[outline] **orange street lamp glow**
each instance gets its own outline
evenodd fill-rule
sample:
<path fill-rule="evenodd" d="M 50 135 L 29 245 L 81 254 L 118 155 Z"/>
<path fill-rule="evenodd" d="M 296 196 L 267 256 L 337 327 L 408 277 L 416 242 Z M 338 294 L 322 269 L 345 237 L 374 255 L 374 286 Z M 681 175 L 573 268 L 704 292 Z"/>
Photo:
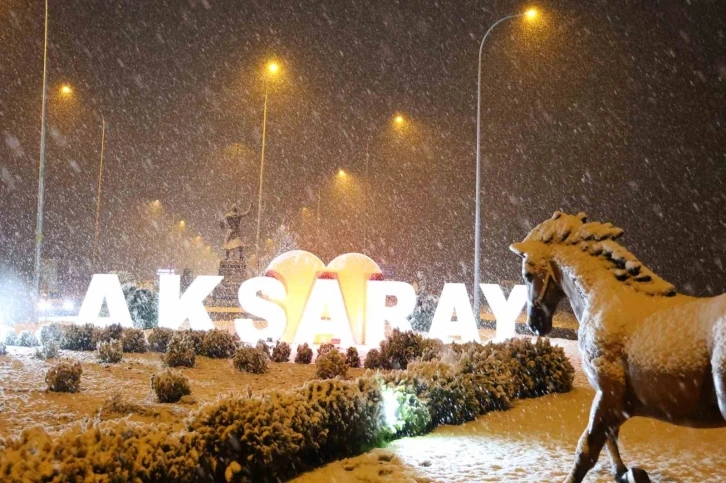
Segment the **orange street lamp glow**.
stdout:
<path fill-rule="evenodd" d="M 403 116 L 399 115 L 397 115 L 394 120 L 395 123 L 399 125 L 403 124 L 404 123 L 404 119 Z"/>
<path fill-rule="evenodd" d="M 186 224 L 184 220 L 182 220 L 179 222 L 179 226 L 183 228 L 183 226 L 184 228 Z"/>
<path fill-rule="evenodd" d="M 338 172 L 338 176 L 340 177 L 344 177 L 346 176 L 346 172 L 342 169 L 341 168 Z"/>
<path fill-rule="evenodd" d="M 527 19 L 531 20 L 535 19 L 538 15 L 538 13 L 536 9 L 532 8 L 526 11 L 525 14 L 527 18 Z"/>
<path fill-rule="evenodd" d="M 71 94 L 72 93 L 72 89 L 71 88 L 68 84 L 65 84 L 61 86 L 60 90 L 61 94 L 67 96 Z"/>
<path fill-rule="evenodd" d="M 270 62 L 268 65 L 268 70 L 270 74 L 277 74 L 280 68 L 279 66 L 280 65 L 275 62 Z"/>

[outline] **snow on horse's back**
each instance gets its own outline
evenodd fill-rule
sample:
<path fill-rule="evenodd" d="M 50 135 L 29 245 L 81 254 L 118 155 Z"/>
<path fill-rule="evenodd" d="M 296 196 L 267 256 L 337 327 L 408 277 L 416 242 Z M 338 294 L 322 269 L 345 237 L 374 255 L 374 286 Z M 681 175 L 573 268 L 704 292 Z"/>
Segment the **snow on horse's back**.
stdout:
<path fill-rule="evenodd" d="M 624 232 L 610 223 L 588 222 L 585 214 L 572 215 L 556 212 L 552 218 L 535 227 L 521 243 L 512 244 L 511 249 L 523 258 L 523 275 L 529 288 L 528 319 L 531 328 L 542 336 L 551 330 L 551 319 L 561 298 L 568 298 L 579 321 L 579 347 L 585 371 L 598 396 L 593 403 L 590 424 L 581 438 L 576 463 L 567 482 L 579 482 L 594 464 L 604 444 L 608 444 L 617 481 L 648 481 L 645 472 L 629 472 L 621 462 L 617 448 L 617 433 L 619 426 L 632 416 L 645 416 L 693 427 L 726 427 L 726 295 L 707 298 L 699 298 L 678 294 L 673 286 L 648 269 L 633 255 L 616 241 Z"/>

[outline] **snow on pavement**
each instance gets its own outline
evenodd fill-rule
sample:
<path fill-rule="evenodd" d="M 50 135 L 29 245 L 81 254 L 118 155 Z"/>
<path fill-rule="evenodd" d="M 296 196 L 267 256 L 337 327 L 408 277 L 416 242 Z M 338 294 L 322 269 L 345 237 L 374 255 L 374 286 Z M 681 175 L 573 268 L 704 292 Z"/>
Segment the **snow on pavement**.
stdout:
<path fill-rule="evenodd" d="M 575 341 L 556 341 L 567 353 L 576 369 L 575 387 L 572 392 L 519 401 L 510 411 L 490 413 L 475 421 L 459 426 L 444 426 L 425 436 L 394 441 L 385 449 L 378 449 L 357 457 L 332 463 L 294 479 L 294 483 L 351 483 L 416 482 L 420 483 L 509 482 L 537 483 L 563 481 L 572 464 L 577 441 L 587 423 L 590 405 L 594 394 L 582 372 Z M 726 429 L 690 429 L 642 418 L 636 418 L 623 425 L 620 442 L 621 454 L 626 465 L 639 466 L 647 470 L 653 482 L 695 483 L 720 482 L 726 480 Z M 584 482 L 612 482 L 607 454 L 604 450 L 597 466 L 590 473 Z"/>

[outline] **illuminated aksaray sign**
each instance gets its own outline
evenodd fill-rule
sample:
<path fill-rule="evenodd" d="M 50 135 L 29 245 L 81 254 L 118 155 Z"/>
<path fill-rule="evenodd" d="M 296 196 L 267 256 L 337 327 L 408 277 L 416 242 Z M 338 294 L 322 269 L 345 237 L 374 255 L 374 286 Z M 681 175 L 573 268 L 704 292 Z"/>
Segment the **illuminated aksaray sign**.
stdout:
<path fill-rule="evenodd" d="M 326 265 L 317 257 L 309 252 L 297 250 L 278 256 L 267 268 L 266 276 L 251 278 L 240 284 L 238 298 L 241 309 L 252 318 L 241 318 L 234 321 L 237 333 L 243 341 L 254 343 L 261 339 L 281 340 L 292 344 L 315 343 L 320 337 L 337 340 L 344 347 L 355 345 L 377 345 L 384 337 L 386 321 L 393 328 L 412 330 L 408 319 L 417 304 L 414 286 L 405 282 L 385 280 L 379 266 L 367 256 L 355 253 L 339 256 Z M 192 329 L 207 330 L 215 328 L 203 303 L 222 280 L 222 276 L 198 276 L 182 294 L 179 275 L 161 274 L 159 284 L 159 326 L 177 330 L 187 319 Z M 445 283 L 427 336 L 445 341 L 480 341 L 479 334 L 465 283 Z M 133 325 L 117 274 L 95 274 L 92 279 L 78 316 L 78 322 L 102 325 L 118 323 L 124 326 Z M 481 284 L 481 289 L 496 319 L 497 339 L 512 337 L 515 332 L 515 320 L 526 302 L 527 294 L 525 285 L 514 286 L 507 300 L 498 284 Z M 99 315 L 105 300 L 109 314 L 106 318 Z M 266 326 L 254 322 L 253 318 L 266 321 Z"/>

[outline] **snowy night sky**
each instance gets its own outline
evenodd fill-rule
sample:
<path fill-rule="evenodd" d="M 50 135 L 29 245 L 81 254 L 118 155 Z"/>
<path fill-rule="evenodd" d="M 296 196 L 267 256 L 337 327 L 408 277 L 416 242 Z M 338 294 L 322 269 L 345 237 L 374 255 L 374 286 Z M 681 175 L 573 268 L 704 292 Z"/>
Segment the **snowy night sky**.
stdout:
<path fill-rule="evenodd" d="M 143 206 L 156 199 L 215 248 L 222 242 L 217 219 L 242 194 L 242 208 L 256 197 L 264 88 L 261 72 L 270 58 L 279 61 L 282 73 L 269 94 L 263 238 L 283 222 L 289 224 L 305 248 L 327 261 L 341 253 L 362 250 L 364 164 L 369 144 L 372 197 L 369 254 L 402 280 L 411 280 L 417 270 L 438 274 L 436 283 L 471 280 L 473 251 L 477 42 L 494 21 L 532 5 L 511 1 L 170 1 L 50 1 L 48 129 L 45 256 L 57 259 L 67 286 L 85 290 L 89 277 L 102 114 L 107 122 L 101 252 L 103 270 L 132 270 L 140 248 L 154 246 L 153 237 L 141 229 Z M 726 99 L 726 1 L 668 0 L 657 2 L 557 0 L 536 3 L 543 15 L 537 22 L 509 21 L 498 26 L 484 47 L 483 93 L 483 282 L 519 281 L 520 262 L 506 247 L 556 210 L 587 212 L 593 220 L 610 221 L 626 230 L 623 245 L 682 292 L 704 295 L 726 292 L 726 167 L 724 130 Z M 9 0 L 0 5 L 0 231 L 0 271 L 29 279 L 32 271 L 42 84 L 43 1 Z M 254 246 L 254 208 L 243 229 Z M 403 132 L 393 130 L 391 119 L 398 113 L 407 119 Z M 64 82 L 73 87 L 73 96 L 62 99 L 58 90 Z M 320 191 L 320 223 L 302 208 L 316 211 Z M 345 181 L 335 176 L 340 168 L 350 174 Z"/>

